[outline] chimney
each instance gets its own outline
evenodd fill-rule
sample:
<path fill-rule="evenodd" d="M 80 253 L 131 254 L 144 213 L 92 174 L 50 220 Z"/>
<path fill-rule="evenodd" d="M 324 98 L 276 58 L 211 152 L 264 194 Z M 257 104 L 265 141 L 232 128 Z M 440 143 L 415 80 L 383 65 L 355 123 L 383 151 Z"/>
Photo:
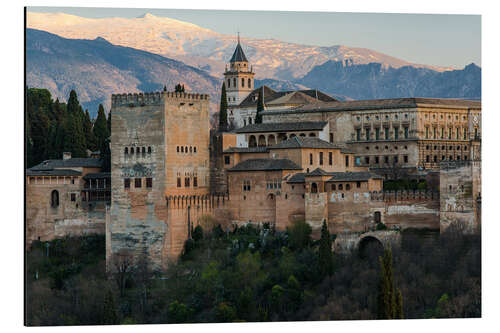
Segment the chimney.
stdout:
<path fill-rule="evenodd" d="M 63 152 L 63 160 L 71 159 L 71 152 Z"/>

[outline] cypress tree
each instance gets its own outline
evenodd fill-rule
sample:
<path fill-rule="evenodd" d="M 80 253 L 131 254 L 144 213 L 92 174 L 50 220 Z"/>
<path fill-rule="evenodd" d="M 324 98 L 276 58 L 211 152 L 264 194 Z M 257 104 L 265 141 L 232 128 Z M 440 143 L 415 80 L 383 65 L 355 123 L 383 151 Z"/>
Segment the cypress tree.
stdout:
<path fill-rule="evenodd" d="M 98 113 L 93 128 L 93 134 L 95 138 L 96 142 L 96 145 L 99 149 L 103 144 L 103 142 L 109 138 L 108 124 L 106 118 L 105 112 L 103 107 L 102 104 L 99 104 Z"/>
<path fill-rule="evenodd" d="M 107 122 L 107 126 L 109 135 L 111 135 L 111 109 L 108 114 Z"/>
<path fill-rule="evenodd" d="M 379 319 L 396 319 L 404 317 L 403 310 L 403 300 L 401 292 L 398 288 L 397 292 L 394 285 L 392 262 L 392 251 L 389 249 L 385 249 L 383 257 L 379 257 L 379 261 L 381 270 L 378 299 L 378 313 L 377 315 Z"/>
<path fill-rule="evenodd" d="M 219 131 L 223 132 L 226 131 L 227 127 L 227 106 L 228 108 L 225 83 L 223 83 L 222 88 L 220 104 L 219 119 Z"/>
<path fill-rule="evenodd" d="M 265 110 L 264 109 L 264 104 L 263 87 L 259 90 L 258 97 L 257 110 L 255 119 L 255 123 L 262 123 L 262 116 L 261 111 Z"/>
<path fill-rule="evenodd" d="M 83 129 L 86 140 L 86 144 L 87 148 L 91 150 L 95 150 L 96 148 L 96 142 L 95 137 L 93 133 L 92 126 L 92 124 L 88 110 L 86 110 L 85 113 L 83 121 Z"/>
<path fill-rule="evenodd" d="M 85 136 L 83 130 L 83 120 L 84 116 L 83 111 L 78 101 L 76 92 L 73 90 L 71 90 L 67 106 L 67 119 L 65 127 L 66 127 L 66 137 L 64 141 L 64 151 L 70 151 L 73 157 L 87 157 Z"/>
<path fill-rule="evenodd" d="M 323 276 L 323 277 L 327 275 L 331 275 L 333 271 L 333 257 L 331 248 L 332 244 L 331 237 L 325 219 L 323 222 L 321 232 L 321 237 L 319 247 L 319 253 L 318 251 L 320 270 Z"/>

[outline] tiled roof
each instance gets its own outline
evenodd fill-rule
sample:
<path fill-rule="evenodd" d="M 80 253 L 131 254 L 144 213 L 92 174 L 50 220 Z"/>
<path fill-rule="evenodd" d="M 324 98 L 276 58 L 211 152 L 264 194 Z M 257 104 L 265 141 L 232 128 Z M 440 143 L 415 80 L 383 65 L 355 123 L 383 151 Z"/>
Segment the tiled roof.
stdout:
<path fill-rule="evenodd" d="M 332 144 L 332 143 L 322 140 L 316 137 L 307 137 L 295 136 L 279 143 L 268 147 L 270 149 L 282 149 L 305 148 L 311 148 L 332 149 L 344 149 L 343 145 Z"/>
<path fill-rule="evenodd" d="M 268 147 L 229 147 L 228 149 L 224 150 L 224 153 L 264 153 L 268 152 Z"/>
<path fill-rule="evenodd" d="M 82 178 L 87 179 L 94 179 L 109 178 L 111 177 L 111 173 L 109 172 L 101 172 L 97 173 L 89 173 L 87 174 Z"/>
<path fill-rule="evenodd" d="M 291 176 L 287 181 L 287 183 L 304 183 L 305 181 L 305 173 L 303 173 L 299 172 L 301 173 L 296 173 Z"/>
<path fill-rule="evenodd" d="M 250 159 L 239 163 L 234 167 L 227 171 L 267 171 L 290 170 L 301 170 L 303 169 L 289 159 Z"/>
<path fill-rule="evenodd" d="M 264 90 L 264 105 L 283 104 L 298 104 L 302 105 L 307 104 L 312 104 L 336 101 L 337 100 L 320 91 L 316 90 L 279 91 L 276 91 L 265 85 L 253 90 L 239 105 L 241 107 L 257 106 L 257 100 L 259 91 Z"/>
<path fill-rule="evenodd" d="M 29 176 L 79 176 L 82 174 L 81 172 L 69 169 L 61 169 L 43 170 L 39 170 L 27 169 L 26 171 L 26 175 Z"/>
<path fill-rule="evenodd" d="M 328 174 L 332 176 L 333 177 L 328 180 L 328 182 L 335 181 L 360 181 L 372 179 L 383 179 L 383 177 L 373 173 L 369 172 L 334 172 Z"/>
<path fill-rule="evenodd" d="M 331 174 L 327 172 L 320 168 L 316 168 L 316 169 L 307 174 L 307 176 L 327 176 Z"/>
<path fill-rule="evenodd" d="M 49 170 L 59 168 L 82 167 L 94 167 L 99 168 L 102 166 L 102 162 L 100 159 L 92 158 L 71 158 L 69 159 L 47 160 L 31 168 L 31 170 Z"/>
<path fill-rule="evenodd" d="M 326 126 L 327 122 L 285 122 L 281 123 L 269 123 L 251 124 L 240 128 L 235 131 L 237 133 L 249 133 L 272 132 L 299 131 L 321 130 Z"/>
<path fill-rule="evenodd" d="M 238 43 L 230 61 L 231 63 L 234 62 L 248 62 L 248 61 L 239 42 Z"/>
<path fill-rule="evenodd" d="M 481 108 L 481 101 L 477 101 L 458 99 L 430 98 L 395 98 L 393 99 L 354 100 L 352 101 L 337 101 L 331 102 L 301 105 L 291 110 L 269 110 L 263 111 L 263 114 L 276 114 L 289 112 L 296 113 L 342 111 L 349 111 L 372 110 L 383 109 L 406 108 L 414 108 L 425 105 L 431 105 L 464 108 Z"/>

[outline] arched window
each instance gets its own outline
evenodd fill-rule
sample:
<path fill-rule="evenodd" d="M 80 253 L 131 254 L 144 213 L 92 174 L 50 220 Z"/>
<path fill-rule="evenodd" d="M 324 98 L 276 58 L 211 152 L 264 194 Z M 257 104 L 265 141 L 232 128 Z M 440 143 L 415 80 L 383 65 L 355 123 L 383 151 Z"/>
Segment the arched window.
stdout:
<path fill-rule="evenodd" d="M 146 152 L 146 148 L 144 147 L 142 147 L 142 153 L 144 156 Z"/>
<path fill-rule="evenodd" d="M 134 155 L 132 154 L 134 154 L 134 149 L 132 146 L 130 149 L 130 154 Z"/>
<path fill-rule="evenodd" d="M 192 146 L 189 147 L 189 152 L 192 153 Z"/>
<path fill-rule="evenodd" d="M 245 85 L 245 81 L 243 77 L 241 80 L 241 86 L 244 87 Z"/>
<path fill-rule="evenodd" d="M 350 190 L 350 184 L 346 184 L 346 190 Z"/>
<path fill-rule="evenodd" d="M 257 145 L 256 137 L 253 135 L 252 134 L 249 138 L 249 147 L 256 147 Z"/>
<path fill-rule="evenodd" d="M 378 211 L 377 210 L 374 214 L 374 222 L 377 224 L 381 222 L 381 213 Z"/>
<path fill-rule="evenodd" d="M 331 185 L 331 190 L 334 191 L 336 190 L 336 185 L 334 184 Z"/>
<path fill-rule="evenodd" d="M 129 154 L 128 153 L 128 147 L 125 147 L 124 152 L 125 155 Z"/>
<path fill-rule="evenodd" d="M 264 135 L 260 135 L 258 141 L 258 146 L 263 147 L 267 146 L 266 145 L 266 139 Z"/>
<path fill-rule="evenodd" d="M 185 153 L 188 153 L 188 146 L 186 146 L 185 149 Z"/>
<path fill-rule="evenodd" d="M 181 147 L 181 153 L 185 152 L 184 151 L 184 147 L 182 145 Z"/>
<path fill-rule="evenodd" d="M 318 191 L 318 187 L 316 183 L 312 183 L 311 186 L 311 193 L 317 193 Z"/>
<path fill-rule="evenodd" d="M 51 193 L 51 207 L 56 208 L 59 206 L 59 192 L 57 190 L 53 190 Z"/>
<path fill-rule="evenodd" d="M 249 77 L 248 82 L 248 86 L 250 89 L 252 85 L 251 84 L 251 80 Z"/>
<path fill-rule="evenodd" d="M 195 146 L 193 149 L 194 153 L 198 152 L 197 151 L 197 148 Z"/>
<path fill-rule="evenodd" d="M 148 152 L 147 150 L 148 154 L 151 154 L 152 150 L 150 145 L 148 148 Z"/>

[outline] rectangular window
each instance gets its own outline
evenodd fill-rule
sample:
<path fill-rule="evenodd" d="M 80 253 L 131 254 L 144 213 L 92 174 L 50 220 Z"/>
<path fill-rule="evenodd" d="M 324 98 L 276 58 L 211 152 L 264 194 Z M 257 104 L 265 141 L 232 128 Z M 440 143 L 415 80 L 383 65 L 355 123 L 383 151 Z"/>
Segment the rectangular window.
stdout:
<path fill-rule="evenodd" d="M 333 153 L 331 152 L 329 152 L 329 165 L 333 165 Z"/>
<path fill-rule="evenodd" d="M 385 132 L 385 140 L 389 140 L 389 127 L 386 127 L 384 128 Z"/>
<path fill-rule="evenodd" d="M 146 178 L 146 187 L 148 188 L 152 188 L 152 178 Z"/>
<path fill-rule="evenodd" d="M 140 178 L 135 178 L 135 188 L 141 188 L 142 184 L 142 179 Z"/>
<path fill-rule="evenodd" d="M 450 140 L 452 136 L 452 129 L 450 126 L 448 133 L 448 139 Z"/>
<path fill-rule="evenodd" d="M 359 181 L 356 182 L 356 187 L 359 188 L 361 187 L 361 182 Z"/>
<path fill-rule="evenodd" d="M 198 186 L 197 177 L 194 177 L 193 180 L 193 187 L 197 187 Z"/>
<path fill-rule="evenodd" d="M 408 163 L 408 155 L 404 155 L 404 163 Z"/>
<path fill-rule="evenodd" d="M 429 137 L 429 129 L 430 128 L 426 127 L 425 132 L 425 138 L 428 139 Z"/>
<path fill-rule="evenodd" d="M 185 177 L 185 185 L 183 186 L 187 187 L 190 187 L 190 178 L 189 177 Z"/>
<path fill-rule="evenodd" d="M 395 126 L 394 129 L 394 139 L 397 140 L 398 140 L 399 136 L 399 127 Z"/>
<path fill-rule="evenodd" d="M 408 127 L 404 127 L 404 135 L 405 139 L 408 139 L 409 135 L 409 129 Z"/>
<path fill-rule="evenodd" d="M 389 162 L 389 157 L 388 156 L 384 156 L 384 163 L 388 164 Z"/>
<path fill-rule="evenodd" d="M 367 156 L 365 158 L 365 164 L 369 164 L 370 162 L 370 158 L 371 157 Z"/>
<path fill-rule="evenodd" d="M 467 130 L 468 129 L 464 128 L 463 133 L 463 139 L 466 140 L 467 138 Z"/>
<path fill-rule="evenodd" d="M 309 155 L 310 165 L 314 164 L 313 163 L 313 154 L 311 154 Z"/>
<path fill-rule="evenodd" d="M 349 156 L 345 156 L 345 166 L 348 167 L 349 167 Z"/>
<path fill-rule="evenodd" d="M 396 156 L 398 155 L 394 156 L 394 162 L 395 164 L 398 163 L 398 156 Z"/>
<path fill-rule="evenodd" d="M 433 138 L 436 139 L 437 139 L 437 129 L 435 126 L 433 129 Z"/>
<path fill-rule="evenodd" d="M 379 156 L 375 156 L 375 164 L 379 164 Z"/>
<path fill-rule="evenodd" d="M 369 141 L 370 139 L 370 128 L 365 128 L 366 140 Z"/>
<path fill-rule="evenodd" d="M 330 144 L 331 143 L 333 143 L 333 133 L 329 133 Z"/>
<path fill-rule="evenodd" d="M 75 193 L 71 193 L 70 197 L 72 197 L 69 199 L 73 202 L 76 201 L 76 194 Z"/>
<path fill-rule="evenodd" d="M 441 136 L 440 134 L 441 139 L 444 139 L 444 127 L 442 127 L 441 130 Z"/>
<path fill-rule="evenodd" d="M 180 189 L 181 185 L 181 179 L 179 176 L 177 179 L 177 187 L 179 187 Z"/>
<path fill-rule="evenodd" d="M 361 140 L 361 129 L 357 128 L 359 129 L 356 129 L 356 140 L 359 141 Z"/>
<path fill-rule="evenodd" d="M 320 152 L 319 155 L 319 164 L 322 165 L 323 165 L 323 152 Z"/>
<path fill-rule="evenodd" d="M 224 156 L 224 161 L 226 165 L 230 164 L 230 156 Z"/>
<path fill-rule="evenodd" d="M 460 132 L 458 126 L 456 129 L 456 139 L 459 140 L 460 133 L 458 132 Z"/>
<path fill-rule="evenodd" d="M 375 138 L 376 140 L 380 140 L 380 128 L 375 128 Z"/>
<path fill-rule="evenodd" d="M 129 189 L 130 187 L 130 178 L 125 178 L 124 181 L 124 187 L 125 189 Z"/>

